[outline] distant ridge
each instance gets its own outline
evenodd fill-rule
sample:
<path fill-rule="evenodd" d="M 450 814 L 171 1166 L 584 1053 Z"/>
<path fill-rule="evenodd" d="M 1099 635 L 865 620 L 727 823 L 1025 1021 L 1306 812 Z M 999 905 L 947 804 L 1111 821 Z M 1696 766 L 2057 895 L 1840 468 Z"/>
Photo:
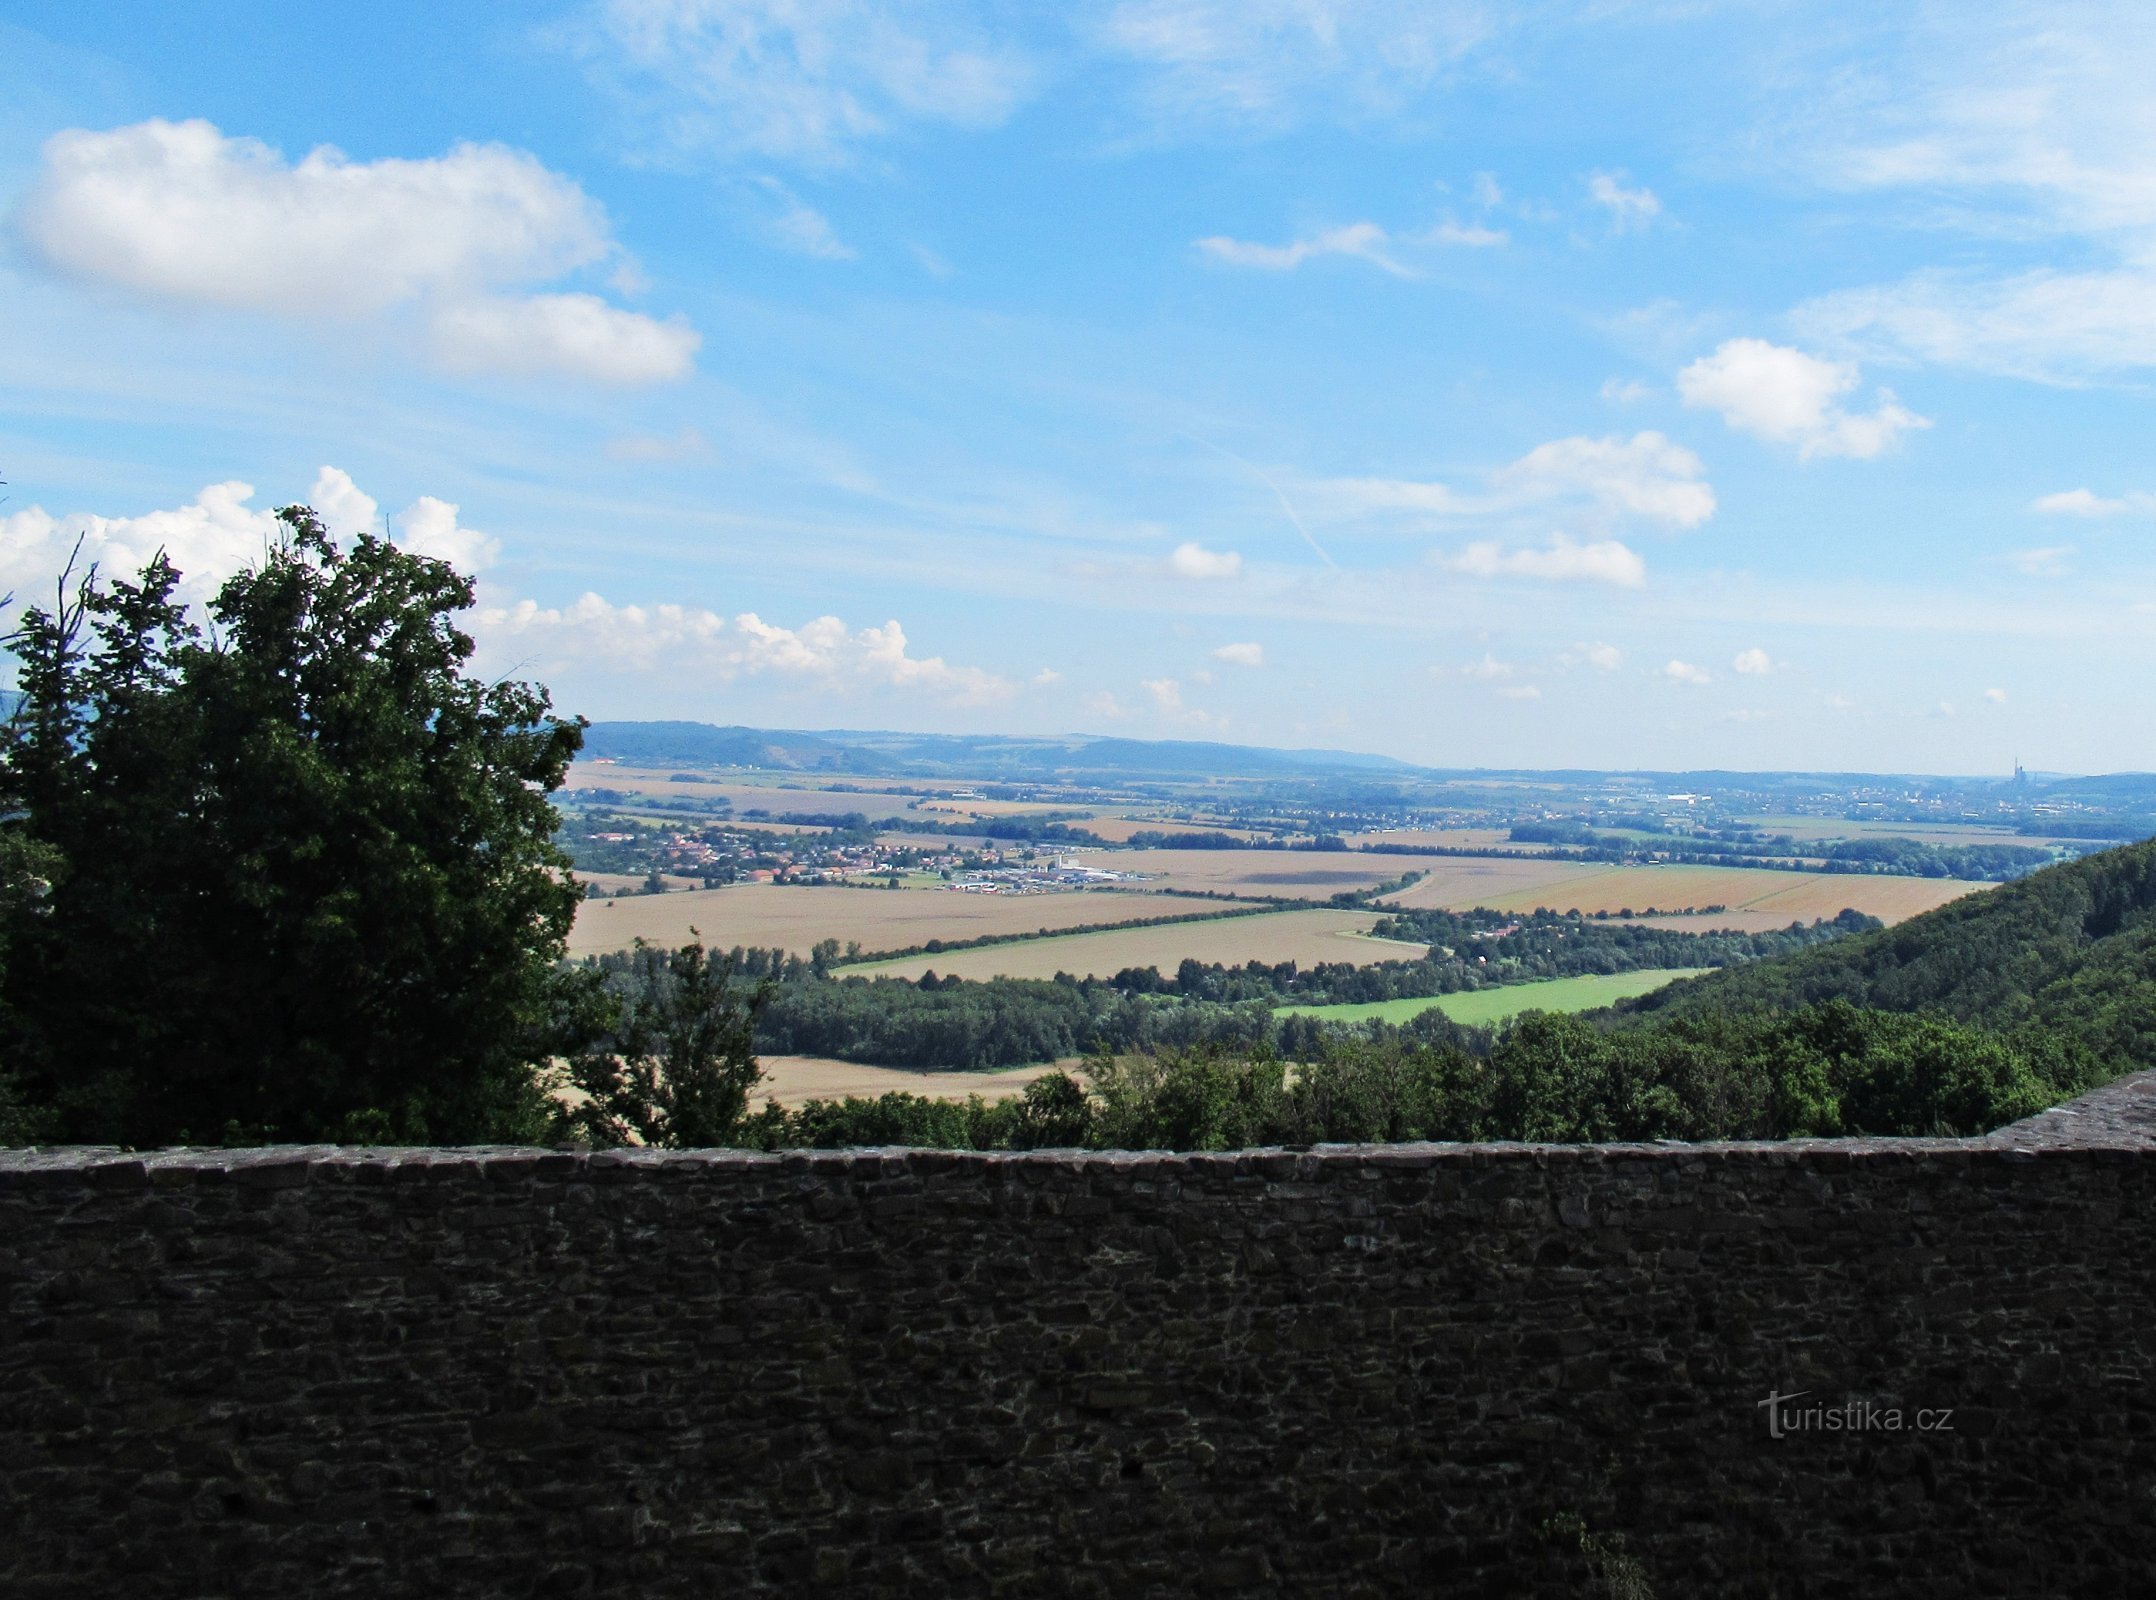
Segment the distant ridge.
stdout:
<path fill-rule="evenodd" d="M 1152 741 L 1084 735 L 1033 736 L 920 734 L 840 730 L 817 732 L 727 727 L 684 721 L 593 723 L 586 733 L 585 755 L 656 764 L 749 766 L 772 770 L 872 776 L 973 777 L 1019 781 L 1069 780 L 1085 775 L 1137 777 L 1284 777 L 1332 774 L 1416 776 L 1426 770 L 1386 757 L 1327 750 L 1276 750 L 1197 741 Z"/>

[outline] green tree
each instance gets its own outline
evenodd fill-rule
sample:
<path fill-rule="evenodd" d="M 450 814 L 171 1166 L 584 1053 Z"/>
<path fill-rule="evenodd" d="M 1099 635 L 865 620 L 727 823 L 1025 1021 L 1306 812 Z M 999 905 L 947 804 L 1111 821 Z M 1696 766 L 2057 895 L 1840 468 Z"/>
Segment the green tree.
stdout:
<path fill-rule="evenodd" d="M 559 1114 L 559 1127 L 608 1146 L 632 1141 L 654 1146 L 707 1147 L 734 1142 L 762 1074 L 754 1053 L 755 1019 L 768 994 L 768 982 L 751 989 L 736 982 L 733 957 L 714 957 L 697 941 L 670 953 L 638 942 L 631 966 L 613 996 L 615 1014 L 606 1033 L 572 1059 L 568 1068 L 569 1103 Z"/>
<path fill-rule="evenodd" d="M 479 1140 L 533 1137 L 546 1121 L 535 1068 L 562 1048 L 575 997 L 555 971 L 578 898 L 548 800 L 581 742 L 582 721 L 555 718 L 542 688 L 482 681 L 465 670 L 474 644 L 451 620 L 475 598 L 468 578 L 369 535 L 341 549 L 309 509 L 286 507 L 279 542 L 217 592 L 201 629 L 176 597 L 181 575 L 161 553 L 132 582 L 64 581 L 54 609 L 30 608 L 7 643 L 19 663 L 20 703 L 0 743 L 0 832 L 51 860 L 49 894 L 0 906 L 10 953 L 0 987 L 9 1056 L 30 1102 L 50 1108 L 60 1138 L 148 1145 L 203 1139 Z"/>

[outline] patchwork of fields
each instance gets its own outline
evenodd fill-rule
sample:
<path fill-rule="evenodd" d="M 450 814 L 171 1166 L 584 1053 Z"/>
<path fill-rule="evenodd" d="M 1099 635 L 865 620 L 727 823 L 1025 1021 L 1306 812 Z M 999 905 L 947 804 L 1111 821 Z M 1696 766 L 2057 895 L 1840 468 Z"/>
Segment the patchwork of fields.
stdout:
<path fill-rule="evenodd" d="M 1089 849 L 1076 857 L 1087 866 L 1141 874 L 1160 887 L 1255 897 L 1323 899 L 1339 892 L 1368 888 L 1445 861 L 1439 858 L 1369 852 L 1332 852 L 1228 849 L 1156 850 Z"/>
<path fill-rule="evenodd" d="M 1384 902 L 1401 908 L 1486 909 L 1525 912 L 1538 907 L 1589 914 L 1653 908 L 1665 913 L 1721 904 L 1728 910 L 1715 915 L 1650 920 L 1691 932 L 1715 928 L 1758 931 L 1831 917 L 1850 907 L 1893 924 L 1992 885 L 1955 880 L 1873 875 L 1808 873 L 1683 865 L 1627 866 L 1552 861 L 1426 858 L 1430 875 Z"/>
<path fill-rule="evenodd" d="M 1068 935 L 844 968 L 845 974 L 918 978 L 926 972 L 977 980 L 999 977 L 1048 979 L 1063 971 L 1075 977 L 1109 977 L 1126 968 L 1150 966 L 1170 976 L 1183 959 L 1238 965 L 1257 960 L 1271 965 L 1292 960 L 1305 967 L 1329 961 L 1366 965 L 1381 961 L 1421 959 L 1427 946 L 1367 938 L 1378 916 L 1364 911 L 1297 910 L 1165 926 Z"/>
<path fill-rule="evenodd" d="M 1142 892 L 1094 890 L 1031 896 L 973 895 L 938 889 L 886 890 L 850 887 L 740 884 L 716 889 L 582 902 L 569 941 L 569 954 L 579 956 L 629 947 L 638 936 L 656 945 L 677 946 L 699 935 L 709 947 L 779 947 L 804 955 L 820 940 L 857 941 L 869 952 L 921 945 L 928 941 L 1014 935 L 1140 918 L 1173 918 L 1222 909 L 1218 904 Z"/>

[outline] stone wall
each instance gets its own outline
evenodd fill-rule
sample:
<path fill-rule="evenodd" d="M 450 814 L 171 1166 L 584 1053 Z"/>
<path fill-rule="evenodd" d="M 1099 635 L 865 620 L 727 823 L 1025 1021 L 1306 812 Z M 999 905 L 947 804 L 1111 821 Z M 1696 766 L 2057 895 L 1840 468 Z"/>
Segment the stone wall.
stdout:
<path fill-rule="evenodd" d="M 50 1152 L 0 1155 L 0 1589 L 11 1595 L 743 1595 L 1592 1594 L 1637 1576 L 1662 1595 L 2136 1595 L 2156 1592 L 2156 1083 L 2142 1079 L 1985 1140 L 1573 1147 L 1399 1146 L 1208 1154 L 579 1154 L 527 1151 Z M 1777 1439 L 1760 1402 L 1798 1391 Z"/>

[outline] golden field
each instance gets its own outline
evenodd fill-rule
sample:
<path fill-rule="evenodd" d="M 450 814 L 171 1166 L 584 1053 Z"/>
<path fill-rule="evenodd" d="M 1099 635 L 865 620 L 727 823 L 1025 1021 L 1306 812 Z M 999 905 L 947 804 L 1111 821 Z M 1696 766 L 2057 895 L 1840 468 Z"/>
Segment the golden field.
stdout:
<path fill-rule="evenodd" d="M 1079 925 L 1193 915 L 1221 907 L 1187 898 L 1106 889 L 1028 896 L 976 895 L 931 888 L 889 890 L 835 886 L 739 884 L 716 889 L 582 902 L 568 943 L 571 956 L 627 948 L 638 936 L 656 945 L 676 946 L 690 941 L 692 925 L 708 947 L 781 947 L 804 955 L 820 940 L 858 941 L 869 952 L 923 944 L 929 940 L 1027 934 Z"/>
<path fill-rule="evenodd" d="M 1715 917 L 1685 917 L 1666 924 L 1693 931 L 1727 927 L 1753 932 L 1832 916 L 1849 907 L 1894 923 L 1992 885 L 1964 881 L 1877 875 L 1841 875 L 1685 865 L 1627 866 L 1550 861 L 1428 858 L 1430 875 L 1385 902 L 1405 908 L 1488 909 L 1525 912 L 1540 907 L 1581 913 L 1658 910 L 1668 912 L 1722 904 L 1728 911 Z"/>
<path fill-rule="evenodd" d="M 793 1109 L 812 1099 L 876 1098 L 888 1093 L 904 1093 L 937 1100 L 962 1101 L 976 1094 L 993 1103 L 1020 1093 L 1035 1079 L 1058 1069 L 1058 1064 L 1039 1064 L 998 1071 L 977 1072 L 872 1066 L 828 1058 L 770 1055 L 758 1058 L 765 1077 L 753 1093 L 752 1104 L 759 1107 L 769 1099 Z"/>
<path fill-rule="evenodd" d="M 1273 964 L 1292 960 L 1305 967 L 1325 962 L 1365 965 L 1382 961 L 1421 959 L 1427 946 L 1366 937 L 1378 918 L 1374 913 L 1330 910 L 1295 910 L 1164 926 L 1038 938 L 977 949 L 911 957 L 844 969 L 846 975 L 918 978 L 927 971 L 977 980 L 1001 976 L 1047 979 L 1065 971 L 1076 977 L 1109 977 L 1126 968 L 1150 966 L 1170 976 L 1183 959 L 1238 965 L 1253 960 Z"/>
<path fill-rule="evenodd" d="M 1265 850 L 1144 850 L 1088 849 L 1075 855 L 1086 866 L 1143 874 L 1159 887 L 1254 897 L 1324 899 L 1337 892 L 1367 888 L 1396 878 L 1404 873 L 1451 864 L 1444 858 L 1381 854 L 1375 851 L 1333 852 Z"/>

